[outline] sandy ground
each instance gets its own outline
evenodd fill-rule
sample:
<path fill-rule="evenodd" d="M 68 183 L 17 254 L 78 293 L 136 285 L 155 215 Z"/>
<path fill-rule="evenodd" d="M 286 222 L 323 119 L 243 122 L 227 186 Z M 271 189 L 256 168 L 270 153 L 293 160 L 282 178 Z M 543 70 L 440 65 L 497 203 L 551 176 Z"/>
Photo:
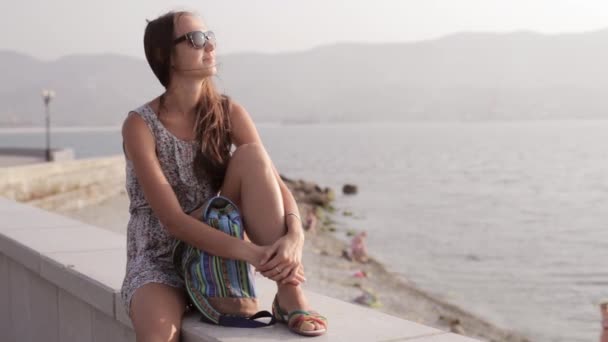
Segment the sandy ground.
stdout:
<path fill-rule="evenodd" d="M 346 247 L 345 243 L 338 238 L 321 224 L 315 233 L 307 232 L 306 241 L 303 256 L 307 281 L 304 287 L 313 291 L 351 302 L 355 302 L 389 314 L 444 330 L 459 333 L 486 341 L 529 341 L 517 334 L 498 327 L 457 307 L 432 296 L 401 277 L 397 277 L 386 270 L 384 266 L 371 259 L 368 263 L 363 264 L 347 260 L 341 253 Z M 94 206 L 84 208 L 79 210 L 65 211 L 60 213 L 87 223 L 126 235 L 126 228 L 129 217 L 127 196 L 123 193 Z M 368 277 L 358 278 L 353 275 L 358 271 L 364 271 Z M 373 250 L 368 252 L 373 256 Z"/>

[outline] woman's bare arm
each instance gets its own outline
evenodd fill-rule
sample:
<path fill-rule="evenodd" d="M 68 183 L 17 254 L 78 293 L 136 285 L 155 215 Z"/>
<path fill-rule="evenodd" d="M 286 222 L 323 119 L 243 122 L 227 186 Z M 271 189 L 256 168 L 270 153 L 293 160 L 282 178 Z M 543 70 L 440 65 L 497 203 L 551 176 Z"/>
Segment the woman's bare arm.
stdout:
<path fill-rule="evenodd" d="M 241 240 L 219 231 L 212 227 L 183 212 L 181 207 L 173 190 L 163 173 L 155 151 L 155 140 L 144 120 L 138 115 L 130 115 L 125 121 L 122 128 L 122 132 L 126 155 L 131 160 L 139 183 L 143 191 L 146 200 L 161 223 L 170 234 L 176 238 L 207 252 L 222 257 L 247 261 L 255 266 L 259 263 L 261 248 L 249 242 Z"/>

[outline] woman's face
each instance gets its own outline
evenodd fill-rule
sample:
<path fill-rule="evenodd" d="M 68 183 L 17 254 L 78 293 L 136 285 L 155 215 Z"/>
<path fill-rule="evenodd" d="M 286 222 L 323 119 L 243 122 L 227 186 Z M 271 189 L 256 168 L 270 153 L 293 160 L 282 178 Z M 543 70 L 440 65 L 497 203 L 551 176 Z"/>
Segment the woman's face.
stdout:
<path fill-rule="evenodd" d="M 215 46 L 208 42 L 204 48 L 198 48 L 193 47 L 189 40 L 185 40 L 177 44 L 174 48 L 175 53 L 173 57 L 173 72 L 182 75 L 205 77 L 212 76 L 216 74 Z M 194 15 L 183 15 L 176 17 L 175 28 L 175 34 L 174 39 L 181 37 L 185 34 L 194 31 L 201 31 L 206 32 L 208 29 L 202 19 Z"/>

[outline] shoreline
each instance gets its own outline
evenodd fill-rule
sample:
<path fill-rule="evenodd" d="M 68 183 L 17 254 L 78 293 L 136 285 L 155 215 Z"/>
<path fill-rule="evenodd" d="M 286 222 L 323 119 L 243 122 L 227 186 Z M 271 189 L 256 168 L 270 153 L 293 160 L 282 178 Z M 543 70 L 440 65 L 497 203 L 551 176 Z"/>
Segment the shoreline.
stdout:
<path fill-rule="evenodd" d="M 299 205 L 301 215 L 304 219 L 312 208 L 317 208 L 318 220 L 316 229 L 306 231 L 306 238 L 303 254 L 303 261 L 308 281 L 302 287 L 319 293 L 350 302 L 356 302 L 382 312 L 440 329 L 488 341 L 529 342 L 527 338 L 519 334 L 497 326 L 463 309 L 419 288 L 402 275 L 392 274 L 385 265 L 374 259 L 372 250 L 368 263 L 362 263 L 347 260 L 342 253 L 349 245 L 335 233 L 347 231 L 347 228 L 332 220 L 335 215 L 330 208 L 334 196 L 327 188 L 323 190 L 315 184 L 302 181 L 294 181 L 284 178 Z M 79 209 L 65 210 L 57 210 L 58 213 L 96 226 L 126 235 L 126 226 L 129 218 L 128 207 L 128 197 L 123 189 L 119 194 L 100 203 Z M 364 271 L 367 277 L 355 277 L 353 274 Z"/>
<path fill-rule="evenodd" d="M 368 263 L 360 263 L 346 260 L 340 252 L 349 246 L 332 232 L 324 231 L 313 236 L 307 235 L 307 247 L 311 247 L 304 259 L 308 279 L 313 279 L 310 289 L 346 301 L 353 302 L 368 290 L 375 294 L 380 306 L 369 305 L 372 309 L 443 330 L 489 341 L 506 341 L 529 342 L 529 339 L 520 334 L 498 326 L 464 309 L 420 288 L 404 276 L 390 272 L 386 266 L 376 260 L 371 250 Z M 364 271 L 368 276 L 364 278 L 357 278 L 352 276 L 359 271 Z M 312 264 L 317 271 L 311 271 Z"/>

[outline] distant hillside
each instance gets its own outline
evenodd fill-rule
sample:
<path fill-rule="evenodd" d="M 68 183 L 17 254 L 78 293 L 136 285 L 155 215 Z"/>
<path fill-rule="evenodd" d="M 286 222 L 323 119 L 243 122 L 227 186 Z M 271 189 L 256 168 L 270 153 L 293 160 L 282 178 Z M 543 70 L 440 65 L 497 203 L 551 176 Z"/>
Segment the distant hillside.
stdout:
<path fill-rule="evenodd" d="M 602 96 L 608 85 L 608 30 L 577 34 L 544 35 L 528 32 L 501 34 L 479 33 L 461 33 L 430 41 L 398 44 L 338 44 L 301 52 L 278 54 L 235 54 L 219 56 L 219 84 L 222 89 L 246 106 L 257 121 L 353 121 L 372 120 L 395 121 L 418 120 L 492 120 L 582 118 L 608 118 L 608 97 Z M 0 124 L 38 125 L 43 123 L 43 106 L 40 94 L 42 88 L 53 88 L 58 96 L 52 103 L 53 123 L 59 125 L 119 125 L 127 111 L 159 94 L 162 89 L 144 60 L 116 55 L 82 55 L 68 56 L 52 62 L 45 62 L 13 52 L 0 50 L 0 70 L 4 81 L 0 86 Z"/>

